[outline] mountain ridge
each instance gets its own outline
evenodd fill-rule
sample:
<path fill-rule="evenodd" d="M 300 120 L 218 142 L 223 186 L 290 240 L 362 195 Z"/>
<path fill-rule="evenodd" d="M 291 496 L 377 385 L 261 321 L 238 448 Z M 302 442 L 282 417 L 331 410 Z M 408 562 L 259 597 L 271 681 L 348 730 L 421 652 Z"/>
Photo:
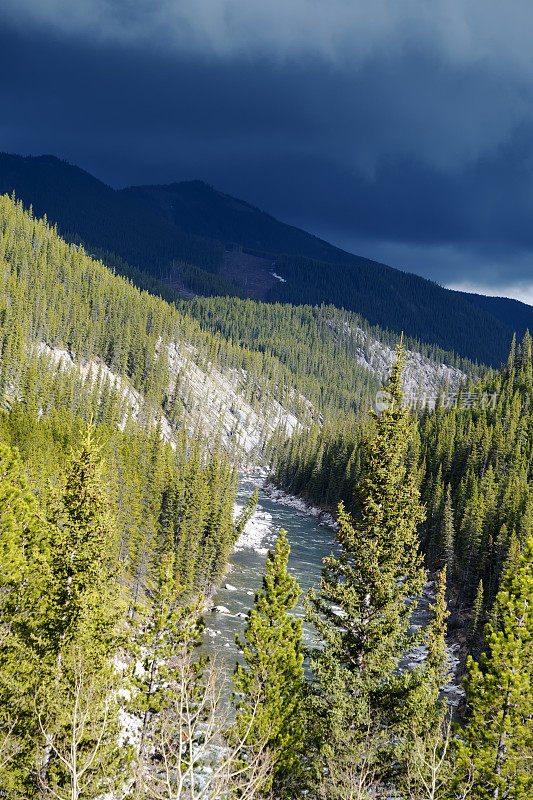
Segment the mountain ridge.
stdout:
<path fill-rule="evenodd" d="M 334 263 L 379 263 L 348 252 L 311 233 L 279 220 L 272 214 L 242 199 L 220 190 L 201 179 L 160 184 L 131 186 L 118 190 L 123 194 L 143 202 L 152 209 L 168 214 L 176 226 L 186 232 L 211 238 L 217 238 L 224 242 L 237 242 L 245 248 L 276 254 L 302 255 Z M 256 224 L 252 231 L 244 231 L 239 225 L 239 215 L 244 212 L 255 215 Z"/>
<path fill-rule="evenodd" d="M 122 429 L 129 421 L 137 427 L 158 428 L 161 436 L 172 443 L 176 430 L 184 430 L 192 441 L 197 437 L 242 462 L 260 462 L 273 437 L 289 435 L 300 428 L 318 424 L 323 414 L 339 411 L 344 419 L 368 408 L 380 384 L 380 378 L 394 362 L 394 338 L 380 343 L 374 331 L 362 329 L 357 319 L 344 320 L 342 313 L 330 308 L 322 320 L 313 319 L 314 308 L 301 316 L 297 308 L 263 304 L 262 313 L 275 312 L 274 325 L 259 319 L 259 303 L 237 300 L 233 312 L 235 322 L 248 328 L 247 315 L 249 310 L 266 335 L 278 330 L 268 347 L 252 349 L 246 342 L 236 342 L 235 329 L 210 331 L 202 321 L 168 303 L 138 289 L 75 246 L 67 244 L 50 225 L 24 211 L 22 204 L 0 195 L 0 258 L 4 286 L 0 298 L 0 344 L 2 352 L 0 391 L 8 407 L 22 405 L 39 416 L 51 407 L 50 396 L 59 407 L 65 400 L 70 407 L 95 408 L 102 418 Z M 446 386 L 457 389 L 468 377 L 459 365 L 441 363 L 445 354 L 406 352 L 412 380 L 436 394 Z M 282 360 L 286 326 L 291 330 L 293 361 Z M 309 378 L 318 362 L 323 371 Z M 348 396 L 344 396 L 341 379 L 345 379 Z"/>
<path fill-rule="evenodd" d="M 374 325 L 400 332 L 479 362 L 498 366 L 507 356 L 514 330 L 520 337 L 527 328 L 533 328 L 533 308 L 506 299 L 473 297 L 441 287 L 432 281 L 341 250 L 311 234 L 284 223 L 252 205 L 218 191 L 201 181 L 194 181 L 115 190 L 83 170 L 53 156 L 28 157 L 0 154 L 0 192 L 13 193 L 40 216 L 45 214 L 67 240 L 82 243 L 119 272 L 150 291 L 161 292 L 157 285 L 169 287 L 167 298 L 196 294 L 240 296 L 298 305 L 332 304 L 360 314 Z M 245 255 L 262 260 L 262 267 L 253 278 L 245 257 L 232 269 L 228 268 L 228 245 L 232 244 Z"/>

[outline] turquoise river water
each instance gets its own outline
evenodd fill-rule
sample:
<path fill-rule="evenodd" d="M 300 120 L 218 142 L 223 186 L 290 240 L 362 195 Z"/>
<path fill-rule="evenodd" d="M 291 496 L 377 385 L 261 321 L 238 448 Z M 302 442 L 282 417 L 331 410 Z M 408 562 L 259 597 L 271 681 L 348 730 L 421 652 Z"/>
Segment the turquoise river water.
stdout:
<path fill-rule="evenodd" d="M 322 559 L 336 549 L 335 532 L 332 526 L 323 522 L 317 514 L 310 513 L 300 501 L 277 492 L 267 492 L 263 486 L 264 478 L 257 476 L 245 476 L 240 479 L 237 502 L 241 508 L 257 486 L 259 494 L 257 510 L 239 540 L 230 558 L 227 574 L 221 587 L 213 597 L 210 607 L 218 610 L 205 613 L 205 649 L 229 679 L 232 673 L 238 653 L 235 643 L 235 634 L 242 635 L 246 613 L 253 604 L 255 594 L 261 585 L 268 550 L 273 548 L 280 529 L 285 528 L 291 548 L 288 571 L 296 578 L 302 593 L 293 614 L 303 619 L 303 638 L 306 645 L 314 643 L 313 631 L 304 619 L 303 599 L 308 590 L 319 583 Z M 412 617 L 412 631 L 427 623 L 430 617 L 429 605 L 435 588 L 430 582 L 425 590 Z M 424 646 L 416 646 L 402 662 L 404 667 L 412 667 L 424 661 L 426 653 Z M 459 702 L 463 691 L 454 677 L 443 690 L 452 706 Z M 458 646 L 452 643 L 448 648 L 449 666 L 452 673 L 456 670 Z"/>

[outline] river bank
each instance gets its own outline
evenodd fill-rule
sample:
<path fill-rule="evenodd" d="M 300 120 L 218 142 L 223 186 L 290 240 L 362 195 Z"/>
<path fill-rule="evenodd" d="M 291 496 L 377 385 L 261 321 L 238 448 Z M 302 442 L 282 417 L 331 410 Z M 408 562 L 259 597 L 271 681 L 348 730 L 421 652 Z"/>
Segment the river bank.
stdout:
<path fill-rule="evenodd" d="M 304 642 L 308 647 L 316 643 L 314 630 L 306 623 L 303 599 L 308 590 L 319 582 L 323 557 L 338 549 L 335 537 L 336 522 L 330 514 L 273 486 L 262 472 L 242 476 L 239 485 L 236 509 L 237 514 L 253 491 L 258 489 L 258 507 L 235 545 L 229 560 L 227 573 L 222 585 L 213 595 L 210 607 L 218 609 L 206 614 L 206 647 L 226 668 L 226 673 L 231 675 L 237 655 L 235 635 L 242 636 L 246 615 L 261 584 L 268 550 L 274 547 L 280 528 L 286 529 L 291 551 L 288 570 L 296 578 L 302 592 L 294 613 L 302 619 Z M 455 707 L 459 705 L 464 695 L 460 682 L 460 645 L 449 636 L 448 655 L 451 680 L 443 690 L 450 704 Z M 435 583 L 429 579 L 412 619 L 412 633 L 426 625 L 431 616 L 430 605 L 435 597 Z M 413 648 L 404 661 L 405 668 L 412 668 L 424 663 L 426 650 L 422 644 Z"/>
<path fill-rule="evenodd" d="M 275 502 L 306 514 L 317 519 L 320 523 L 328 526 L 335 530 L 338 528 L 338 524 L 334 516 L 330 513 L 311 504 L 302 498 L 292 495 L 277 487 L 267 478 L 263 485 L 263 491 Z"/>

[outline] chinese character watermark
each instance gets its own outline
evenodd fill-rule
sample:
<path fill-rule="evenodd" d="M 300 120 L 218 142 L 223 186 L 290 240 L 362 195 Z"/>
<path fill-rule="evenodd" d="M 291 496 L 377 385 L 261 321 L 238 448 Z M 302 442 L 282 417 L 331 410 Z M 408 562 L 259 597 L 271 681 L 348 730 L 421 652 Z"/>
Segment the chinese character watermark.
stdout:
<path fill-rule="evenodd" d="M 447 410 L 454 408 L 459 410 L 479 408 L 483 410 L 495 410 L 498 396 L 497 392 L 490 393 L 484 392 L 482 393 L 461 391 L 455 394 L 431 393 L 405 393 L 402 400 L 403 406 L 416 411 L 434 411 L 437 407 Z M 383 388 L 376 393 L 374 404 L 374 409 L 378 414 L 393 406 L 393 396 Z"/>

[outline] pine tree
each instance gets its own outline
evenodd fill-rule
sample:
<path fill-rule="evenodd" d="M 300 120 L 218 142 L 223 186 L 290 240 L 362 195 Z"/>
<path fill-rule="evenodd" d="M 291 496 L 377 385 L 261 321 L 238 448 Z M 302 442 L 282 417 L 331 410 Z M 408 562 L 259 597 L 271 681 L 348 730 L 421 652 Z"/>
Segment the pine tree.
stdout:
<path fill-rule="evenodd" d="M 446 621 L 449 615 L 446 600 L 446 566 L 440 573 L 437 584 L 436 604 L 430 606 L 432 618 L 425 632 L 425 640 L 428 652 L 423 670 L 425 679 L 420 683 L 419 697 L 415 699 L 418 710 L 418 718 L 414 718 L 407 754 L 406 791 L 410 800 L 443 800 L 447 796 L 453 770 L 453 766 L 450 756 L 450 722 L 446 703 L 440 696 L 441 690 L 448 680 L 446 641 Z"/>
<path fill-rule="evenodd" d="M 471 646 L 475 641 L 481 625 L 483 613 L 484 593 L 482 580 L 480 580 L 478 585 L 474 602 L 471 613 L 468 634 L 468 640 Z"/>
<path fill-rule="evenodd" d="M 521 557 L 521 549 L 519 541 L 515 533 L 513 532 L 510 538 L 507 554 L 502 567 L 502 575 L 504 576 L 509 572 L 514 572 L 518 567 Z"/>
<path fill-rule="evenodd" d="M 63 489 L 51 506 L 49 517 L 53 525 L 51 565 L 51 601 L 53 618 L 51 622 L 51 645 L 59 654 L 64 642 L 72 641 L 79 645 L 83 644 L 96 660 L 102 661 L 108 659 L 118 647 L 117 628 L 118 616 L 117 603 L 118 590 L 113 571 L 116 560 L 116 536 L 102 484 L 102 465 L 91 426 L 89 427 L 82 444 L 69 463 Z"/>
<path fill-rule="evenodd" d="M 301 621 L 288 613 L 296 606 L 300 591 L 296 580 L 287 573 L 287 566 L 290 549 L 285 532 L 281 530 L 273 553 L 269 551 L 262 588 L 256 595 L 254 606 L 248 613 L 243 642 L 237 637 L 237 645 L 243 656 L 244 664 L 237 664 L 234 673 L 234 688 L 237 710 L 234 733 L 245 741 L 246 750 L 250 752 L 266 743 L 272 758 L 272 780 L 279 793 L 297 771 L 303 733 L 302 724 L 303 656 L 301 650 Z M 266 792 L 271 784 L 269 780 L 262 789 Z"/>
<path fill-rule="evenodd" d="M 445 561 L 448 575 L 451 579 L 453 575 L 455 559 L 455 540 L 454 513 L 450 486 L 448 483 L 441 526 L 441 541 L 442 555 Z"/>
<path fill-rule="evenodd" d="M 234 530 L 234 539 L 236 539 L 240 536 L 249 520 L 253 517 L 258 503 L 258 490 L 256 487 L 253 492 L 247 500 L 245 504 L 239 513 L 235 521 Z"/>
<path fill-rule="evenodd" d="M 481 800 L 525 800 L 533 794 L 533 773 L 531 769 L 533 754 L 533 690 L 531 685 L 533 658 L 533 537 L 526 544 L 517 570 L 506 573 L 496 600 L 498 607 L 498 624 L 487 623 L 485 630 L 486 647 L 479 664 L 469 657 L 468 666 L 470 674 L 466 684 L 469 712 L 466 726 L 458 741 L 459 765 L 465 773 L 472 768 L 474 777 L 474 795 Z"/>
<path fill-rule="evenodd" d="M 516 349 L 516 332 L 514 332 L 513 335 L 511 346 L 508 358 L 507 365 L 509 370 L 513 369 L 515 365 Z"/>
<path fill-rule="evenodd" d="M 55 792 L 58 786 L 74 784 L 75 776 L 69 772 L 61 755 L 72 738 L 76 718 L 67 713 L 65 698 L 70 696 L 75 705 L 80 671 L 92 686 L 100 681 L 109 687 L 109 697 L 103 707 L 100 700 L 92 707 L 88 705 L 83 725 L 86 731 L 99 729 L 99 716 L 105 713 L 106 721 L 98 751 L 99 755 L 87 768 L 84 780 L 86 797 L 97 797 L 110 783 L 102 778 L 102 765 L 117 764 L 128 755 L 126 750 L 120 752 L 118 742 L 118 711 L 115 696 L 121 677 L 111 666 L 111 659 L 117 654 L 120 643 L 117 586 L 112 569 L 115 537 L 101 483 L 101 464 L 93 438 L 93 432 L 90 426 L 83 443 L 68 465 L 65 483 L 60 495 L 50 509 L 51 545 L 48 620 L 46 632 L 49 673 L 42 682 L 36 705 L 40 734 L 36 760 L 40 762 L 35 778 L 41 792 Z M 82 748 L 91 748 L 87 732 L 85 740 L 79 743 Z M 85 667 L 80 667 L 81 653 Z"/>
<path fill-rule="evenodd" d="M 142 610 L 135 639 L 132 681 L 132 699 L 128 710 L 141 720 L 137 751 L 135 776 L 132 792 L 132 797 L 143 797 L 157 756 L 157 741 L 160 722 L 159 717 L 171 703 L 174 660 L 187 658 L 200 644 L 204 624 L 200 614 L 202 598 L 198 597 L 194 603 L 185 605 L 181 602 L 182 590 L 176 579 L 174 553 L 170 550 L 162 555 L 157 581 L 149 594 L 149 605 Z M 189 701 L 194 702 L 196 692 L 201 685 L 203 670 L 206 664 L 206 658 L 199 658 L 188 666 L 187 678 L 191 683 Z"/>
<path fill-rule="evenodd" d="M 392 761 L 398 763 L 399 754 L 391 752 L 393 738 L 400 750 L 411 726 L 414 710 L 409 698 L 416 687 L 411 675 L 397 672 L 399 659 L 410 648 L 409 620 L 425 581 L 425 574 L 418 549 L 417 528 L 424 516 L 414 475 L 408 469 L 406 461 L 413 430 L 408 410 L 402 405 L 401 381 L 403 352 L 400 347 L 387 389 L 391 402 L 381 415 L 374 414 L 376 432 L 373 438 L 364 444 L 363 477 L 357 493 L 362 517 L 355 523 L 340 505 L 338 538 L 341 554 L 325 559 L 319 593 L 310 592 L 307 612 L 324 642 L 323 649 L 315 652 L 312 662 L 317 691 L 313 709 L 321 754 L 318 766 L 319 774 L 328 769 L 330 797 L 336 797 L 342 783 L 358 780 L 358 774 L 384 777 Z"/>

